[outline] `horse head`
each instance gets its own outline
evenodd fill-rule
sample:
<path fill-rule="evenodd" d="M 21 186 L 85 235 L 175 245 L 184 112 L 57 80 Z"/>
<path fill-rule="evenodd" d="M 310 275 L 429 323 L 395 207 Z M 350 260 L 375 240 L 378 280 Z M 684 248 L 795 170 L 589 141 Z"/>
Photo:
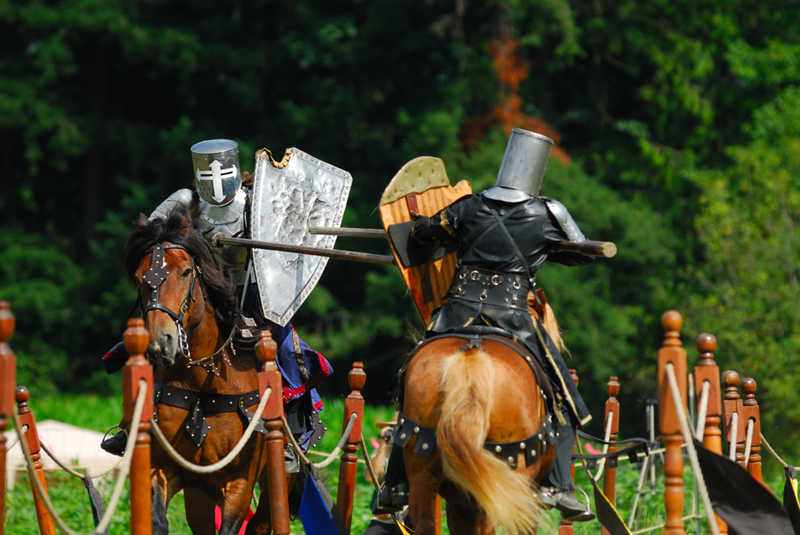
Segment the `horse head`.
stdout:
<path fill-rule="evenodd" d="M 228 268 L 210 244 L 194 229 L 192 220 L 185 208 L 177 207 L 164 219 L 156 218 L 152 222 L 142 217 L 127 241 L 125 266 L 127 278 L 137 290 L 150 340 L 147 355 L 148 360 L 160 368 L 172 366 L 182 356 L 192 361 L 191 348 L 203 350 L 216 344 L 220 331 L 219 324 L 232 325 L 236 310 L 235 287 Z"/>

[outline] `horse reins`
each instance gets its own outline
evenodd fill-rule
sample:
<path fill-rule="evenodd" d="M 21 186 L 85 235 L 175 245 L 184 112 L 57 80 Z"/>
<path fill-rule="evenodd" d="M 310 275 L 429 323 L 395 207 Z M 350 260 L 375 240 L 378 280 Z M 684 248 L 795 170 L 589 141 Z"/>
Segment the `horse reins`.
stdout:
<path fill-rule="evenodd" d="M 236 321 L 226 342 L 212 355 L 193 361 L 188 342 L 188 337 L 183 325 L 185 315 L 189 308 L 190 302 L 194 301 L 193 294 L 197 280 L 202 274 L 202 269 L 196 262 L 195 258 L 184 246 L 176 244 L 158 244 L 148 250 L 144 254 L 152 253 L 150 267 L 148 271 L 143 275 L 142 279 L 150 288 L 150 304 L 142 310 L 143 318 L 149 311 L 156 310 L 166 313 L 176 322 L 179 338 L 179 346 L 182 354 L 188 359 L 187 368 L 193 366 L 205 366 L 229 346 L 235 352 L 231 343 L 236 329 Z M 159 289 L 170 273 L 164 266 L 164 251 L 169 249 L 180 249 L 185 251 L 192 259 L 193 264 L 188 292 L 177 313 L 159 302 Z"/>

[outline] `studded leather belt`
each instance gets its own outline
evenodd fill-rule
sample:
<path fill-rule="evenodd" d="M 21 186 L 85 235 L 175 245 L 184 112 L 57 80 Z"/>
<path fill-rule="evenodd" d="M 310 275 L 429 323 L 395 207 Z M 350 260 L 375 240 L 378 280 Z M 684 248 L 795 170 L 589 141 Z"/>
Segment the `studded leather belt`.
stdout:
<path fill-rule="evenodd" d="M 522 275 L 497 272 L 465 265 L 457 269 L 450 297 L 456 299 L 461 299 L 478 303 L 515 309 L 527 307 L 527 297 L 529 290 L 529 284 L 526 278 Z"/>

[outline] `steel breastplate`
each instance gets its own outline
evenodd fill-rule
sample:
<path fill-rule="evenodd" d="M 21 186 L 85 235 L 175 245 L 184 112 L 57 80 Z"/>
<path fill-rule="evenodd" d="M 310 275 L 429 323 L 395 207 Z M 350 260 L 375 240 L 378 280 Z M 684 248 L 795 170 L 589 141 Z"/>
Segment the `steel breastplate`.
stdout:
<path fill-rule="evenodd" d="M 233 201 L 225 206 L 214 206 L 199 198 L 198 214 L 197 218 L 198 230 L 208 239 L 219 232 L 229 237 L 239 237 L 250 238 L 242 235 L 246 225 L 244 212 L 247 200 L 247 193 L 243 190 L 239 190 Z M 233 246 L 216 247 L 218 252 L 231 266 L 231 273 L 237 285 L 245 283 L 247 254 L 247 248 Z"/>

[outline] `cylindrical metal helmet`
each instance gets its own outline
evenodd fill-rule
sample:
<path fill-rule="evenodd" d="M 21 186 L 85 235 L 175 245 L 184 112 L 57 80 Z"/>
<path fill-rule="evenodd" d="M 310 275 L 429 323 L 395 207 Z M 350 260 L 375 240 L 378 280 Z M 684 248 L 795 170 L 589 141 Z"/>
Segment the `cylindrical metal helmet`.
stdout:
<path fill-rule="evenodd" d="M 495 186 L 486 191 L 484 195 L 492 199 L 511 202 L 518 202 L 538 195 L 544 178 L 550 153 L 554 143 L 552 139 L 546 136 L 518 128 L 513 128 L 511 133 L 501 166 L 499 170 Z"/>
<path fill-rule="evenodd" d="M 233 200 L 241 186 L 242 181 L 238 158 L 238 144 L 234 141 L 222 139 L 217 139 L 199 142 L 191 147 L 195 176 L 195 182 L 196 190 L 200 197 L 210 204 L 222 206 L 228 204 Z"/>

